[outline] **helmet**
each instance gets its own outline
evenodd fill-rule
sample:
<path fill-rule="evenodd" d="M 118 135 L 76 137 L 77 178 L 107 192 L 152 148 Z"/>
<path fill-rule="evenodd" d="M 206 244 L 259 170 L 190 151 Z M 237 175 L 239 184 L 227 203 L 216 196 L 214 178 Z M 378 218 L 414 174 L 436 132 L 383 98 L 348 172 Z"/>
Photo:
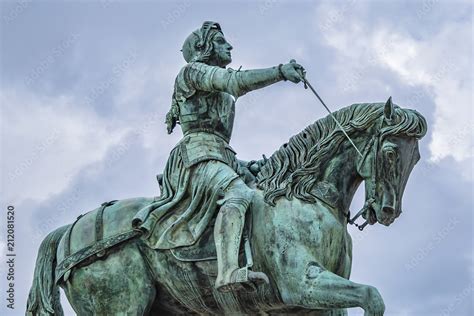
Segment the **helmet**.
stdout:
<path fill-rule="evenodd" d="M 196 30 L 189 35 L 186 39 L 183 45 L 182 50 L 183 56 L 186 62 L 206 62 L 211 55 L 213 47 L 211 42 L 213 38 L 218 32 L 223 33 L 219 24 L 215 22 L 209 21 L 205 21 L 200 29 Z"/>

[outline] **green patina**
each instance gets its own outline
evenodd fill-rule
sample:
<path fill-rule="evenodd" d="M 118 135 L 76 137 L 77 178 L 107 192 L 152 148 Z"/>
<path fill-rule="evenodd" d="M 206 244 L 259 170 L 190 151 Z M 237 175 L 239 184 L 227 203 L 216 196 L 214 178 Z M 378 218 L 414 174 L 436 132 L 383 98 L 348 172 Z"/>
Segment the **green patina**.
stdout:
<path fill-rule="evenodd" d="M 427 131 L 425 119 L 414 110 L 404 109 L 392 104 L 391 98 L 385 103 L 353 104 L 315 122 L 293 137 L 268 159 L 249 162 L 239 161 L 230 145 L 236 105 L 239 97 L 249 92 L 285 80 L 297 83 L 304 80 L 304 68 L 294 61 L 269 68 L 243 71 L 225 68 L 231 61 L 231 47 L 217 22 L 205 22 L 202 27 L 191 34 L 183 44 L 183 55 L 187 63 L 177 76 L 170 110 L 166 119 L 169 134 L 179 125 L 185 135 L 172 151 L 161 178 L 161 196 L 153 198 L 138 198 L 107 203 L 79 218 L 74 224 L 60 228 L 48 235 L 41 245 L 27 307 L 27 315 L 62 315 L 58 287 L 62 287 L 77 315 L 241 314 L 279 314 L 308 313 L 312 315 L 347 315 L 346 308 L 362 307 L 367 315 L 384 315 L 384 302 L 373 286 L 355 283 L 349 280 L 352 261 L 352 242 L 346 226 L 356 221 L 350 219 L 349 206 L 359 185 L 365 181 L 366 203 L 360 213 L 368 224 L 390 225 L 401 213 L 401 199 L 410 173 L 419 158 L 418 141 Z M 336 123 L 335 118 L 361 152 L 361 157 Z"/>

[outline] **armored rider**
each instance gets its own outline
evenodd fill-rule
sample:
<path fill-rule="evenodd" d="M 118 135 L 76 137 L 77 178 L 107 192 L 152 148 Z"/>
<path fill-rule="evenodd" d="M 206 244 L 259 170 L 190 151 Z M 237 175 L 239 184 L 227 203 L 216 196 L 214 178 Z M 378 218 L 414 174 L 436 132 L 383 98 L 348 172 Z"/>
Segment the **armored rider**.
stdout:
<path fill-rule="evenodd" d="M 246 267 L 239 267 L 239 252 L 246 211 L 249 207 L 253 196 L 253 191 L 244 181 L 243 175 L 246 163 L 237 160 L 235 152 L 229 145 L 234 121 L 236 100 L 241 96 L 251 91 L 265 87 L 283 80 L 297 83 L 301 81 L 305 71 L 302 66 L 293 61 L 270 68 L 240 71 L 225 67 L 231 62 L 231 44 L 226 40 L 219 24 L 208 21 L 203 23 L 202 27 L 189 35 L 183 44 L 182 53 L 187 63 L 181 70 L 176 78 L 171 108 L 165 120 L 170 134 L 178 123 L 181 127 L 184 137 L 170 154 L 163 176 L 163 189 L 158 204 L 152 212 L 143 218 L 137 217 L 136 221 L 143 230 L 148 231 L 148 241 L 155 249 L 170 249 L 195 243 L 210 223 L 213 216 L 218 212 L 214 228 L 214 237 L 217 255 L 218 271 L 215 287 L 221 291 L 245 289 L 253 284 L 269 280 L 264 273 L 252 271 Z M 248 169 L 255 170 L 255 165 Z"/>

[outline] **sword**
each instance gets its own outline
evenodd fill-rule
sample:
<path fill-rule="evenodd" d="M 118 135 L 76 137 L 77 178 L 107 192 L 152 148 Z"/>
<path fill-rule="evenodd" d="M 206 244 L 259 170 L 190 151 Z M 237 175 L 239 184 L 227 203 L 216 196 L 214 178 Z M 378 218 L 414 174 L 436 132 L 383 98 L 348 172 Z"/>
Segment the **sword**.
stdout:
<path fill-rule="evenodd" d="M 312 86 L 308 81 L 307 79 L 303 77 L 303 82 L 306 90 L 308 86 L 310 89 L 322 104 L 340 129 L 347 138 L 352 145 L 360 156 L 363 157 L 362 153 L 361 153 L 357 147 L 346 132 L 340 123 L 335 117 L 331 111 Z"/>
<path fill-rule="evenodd" d="M 336 119 L 331 111 L 312 86 L 309 82 L 305 77 L 306 72 L 303 69 L 300 75 L 304 84 L 305 89 L 309 88 L 322 104 L 325 108 L 329 114 L 346 137 L 355 149 L 360 156 L 363 157 L 362 153 L 361 153 L 357 147 L 346 132 L 338 120 Z M 292 60 L 289 62 L 297 62 L 293 60 Z"/>

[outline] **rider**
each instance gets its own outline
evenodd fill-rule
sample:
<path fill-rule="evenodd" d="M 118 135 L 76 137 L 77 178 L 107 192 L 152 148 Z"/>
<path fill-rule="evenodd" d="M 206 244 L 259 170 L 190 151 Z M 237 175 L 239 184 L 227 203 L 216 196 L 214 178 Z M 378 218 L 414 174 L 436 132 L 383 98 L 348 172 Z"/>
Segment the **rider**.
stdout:
<path fill-rule="evenodd" d="M 218 206 L 219 209 L 214 228 L 214 236 L 218 262 L 218 275 L 214 286 L 221 291 L 240 289 L 253 282 L 268 281 L 264 273 L 251 271 L 247 267 L 239 268 L 239 250 L 246 211 L 251 203 L 253 192 L 244 181 L 242 175 L 242 168 L 235 156 L 235 151 L 229 146 L 234 120 L 236 99 L 250 91 L 262 88 L 282 80 L 298 83 L 302 78 L 304 71 L 303 67 L 294 61 L 271 68 L 241 71 L 225 67 L 231 62 L 232 46 L 227 42 L 218 23 L 208 21 L 203 23 L 202 27 L 189 35 L 183 45 L 182 52 L 187 64 L 181 70 L 176 78 L 171 108 L 166 119 L 169 134 L 178 123 L 183 131 L 184 137 L 171 153 L 163 175 L 163 191 L 157 206 L 153 206 L 152 216 L 135 217 L 142 230 L 149 232 L 147 239 L 150 245 L 157 249 L 170 249 L 195 243 L 209 223 Z"/>

